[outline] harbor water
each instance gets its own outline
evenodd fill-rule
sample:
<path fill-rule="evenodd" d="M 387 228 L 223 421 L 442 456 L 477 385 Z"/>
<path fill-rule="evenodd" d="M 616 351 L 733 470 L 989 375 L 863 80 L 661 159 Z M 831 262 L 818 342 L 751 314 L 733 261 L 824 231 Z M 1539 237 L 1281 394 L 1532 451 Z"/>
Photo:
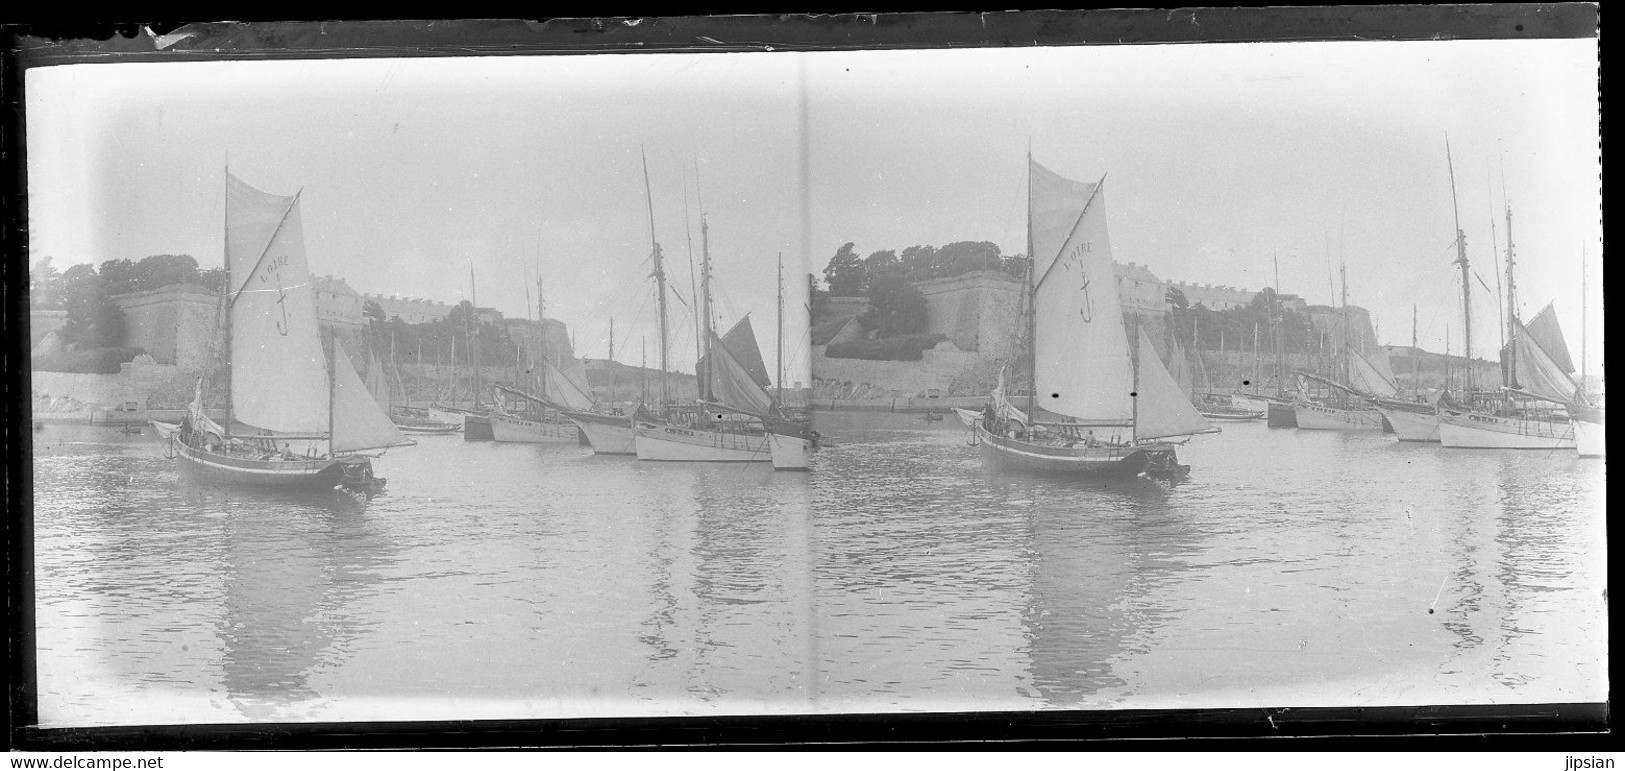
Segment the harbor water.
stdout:
<path fill-rule="evenodd" d="M 814 453 L 812 473 L 774 472 L 768 464 L 653 463 L 592 455 L 586 447 L 465 442 L 460 435 L 428 436 L 375 462 L 387 490 L 366 502 L 335 492 L 294 495 L 215 487 L 183 475 L 154 434 L 126 435 L 115 427 L 50 422 L 32 436 L 38 696 L 42 726 L 856 712 L 1593 702 L 1607 699 L 1606 548 L 1603 463 L 1566 452 L 1452 451 L 1378 434 L 1296 431 L 1239 423 L 1179 448 L 1192 473 L 1183 483 L 1065 481 L 990 469 L 959 423 L 899 413 L 819 413 L 814 419 L 831 444 Z"/>

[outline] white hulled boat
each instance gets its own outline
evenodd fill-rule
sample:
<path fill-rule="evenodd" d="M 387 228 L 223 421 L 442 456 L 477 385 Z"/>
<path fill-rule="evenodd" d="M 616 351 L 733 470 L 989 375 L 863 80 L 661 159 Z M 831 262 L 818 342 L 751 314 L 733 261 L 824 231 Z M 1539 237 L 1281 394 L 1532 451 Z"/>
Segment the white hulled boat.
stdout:
<path fill-rule="evenodd" d="M 218 425 L 203 414 L 202 382 L 182 424 L 168 433 L 173 454 L 183 466 L 213 481 L 266 487 L 376 489 L 384 483 L 373 474 L 370 451 L 409 444 L 367 390 L 343 349 L 330 339 L 324 345 L 319 334 L 302 230 L 298 196 L 272 196 L 226 174 L 225 328 L 226 422 Z"/>
<path fill-rule="evenodd" d="M 1499 394 L 1470 403 L 1447 396 L 1439 402 L 1440 440 L 1444 447 L 1479 449 L 1577 449 L 1576 430 L 1567 408 L 1584 404 L 1580 390 L 1568 374 L 1572 369 L 1563 337 L 1550 304 L 1526 328 L 1517 315 L 1511 208 L 1506 209 L 1507 230 L 1506 303 L 1508 342 L 1501 352 L 1502 387 Z"/>
<path fill-rule="evenodd" d="M 1104 179 L 1092 185 L 1067 179 L 1029 159 L 1029 254 L 1035 257 L 1027 278 L 1026 317 L 1029 327 L 1030 397 L 1027 411 L 1019 410 L 1005 397 L 1002 374 L 989 406 L 972 430 L 985 458 L 1002 467 L 1075 476 L 1181 475 L 1189 470 L 1177 462 L 1175 443 L 1166 440 L 1215 430 L 1197 411 L 1161 362 L 1143 330 L 1128 331 L 1118 298 L 1105 212 Z"/>

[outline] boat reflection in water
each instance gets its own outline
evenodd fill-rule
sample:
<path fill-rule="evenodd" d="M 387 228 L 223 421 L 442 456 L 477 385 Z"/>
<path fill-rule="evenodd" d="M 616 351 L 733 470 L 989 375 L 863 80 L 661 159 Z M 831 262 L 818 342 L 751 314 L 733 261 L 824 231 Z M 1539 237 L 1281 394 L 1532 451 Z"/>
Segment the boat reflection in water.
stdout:
<path fill-rule="evenodd" d="M 817 413 L 818 430 L 835 441 L 813 454 L 811 475 L 775 473 L 769 464 L 635 463 L 572 445 L 475 443 L 438 435 L 390 454 L 395 479 L 381 495 L 360 502 L 333 491 L 292 496 L 180 483 L 157 438 L 100 426 L 50 425 L 35 448 L 36 618 L 41 717 L 48 725 L 472 719 L 945 710 L 1109 709 L 1596 701 L 1606 697 L 1606 547 L 1597 464 L 1563 453 L 1450 453 L 1368 432 L 1278 432 L 1247 422 L 1185 447 L 1196 473 L 1177 485 L 1147 480 L 1062 479 L 1001 471 L 983 462 L 960 421 L 926 422 L 911 414 Z"/>
<path fill-rule="evenodd" d="M 224 584 L 219 627 L 221 682 L 231 703 L 248 721 L 310 720 L 319 710 L 326 684 L 312 681 L 342 665 L 355 639 L 368 625 L 365 616 L 353 612 L 352 603 L 379 590 L 381 581 L 376 568 L 391 563 L 392 546 L 370 521 L 366 506 L 339 494 L 228 495 L 218 492 L 195 495 L 198 508 L 220 512 L 223 541 L 219 569 Z M 266 518 L 265 507 L 277 507 L 284 515 Z"/>

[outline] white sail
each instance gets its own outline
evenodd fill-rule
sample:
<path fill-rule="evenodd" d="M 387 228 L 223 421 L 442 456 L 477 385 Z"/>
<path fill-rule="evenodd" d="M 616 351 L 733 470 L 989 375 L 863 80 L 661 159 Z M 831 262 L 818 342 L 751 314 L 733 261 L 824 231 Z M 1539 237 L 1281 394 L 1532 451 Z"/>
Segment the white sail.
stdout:
<path fill-rule="evenodd" d="M 1379 346 L 1376 350 L 1367 360 L 1382 376 L 1385 381 L 1391 384 L 1396 384 L 1397 391 L 1397 379 L 1393 371 L 1390 357 L 1387 349 Z"/>
<path fill-rule="evenodd" d="M 289 197 L 266 194 L 228 175 L 227 262 L 233 286 L 229 296 L 231 333 L 230 350 L 232 417 L 254 427 L 285 433 L 318 433 L 327 431 L 328 389 L 325 360 L 319 339 L 310 273 L 306 260 L 297 195 Z"/>
<path fill-rule="evenodd" d="M 721 342 L 713 332 L 712 337 L 712 351 L 707 370 L 711 383 L 712 398 L 717 402 L 733 409 L 760 416 L 769 414 L 773 408 L 772 398 L 762 386 L 758 384 L 750 369 L 740 362 Z"/>
<path fill-rule="evenodd" d="M 1129 423 L 1133 418 L 1132 375 L 1128 343 L 1119 302 L 1106 221 L 1104 192 L 1101 184 L 1083 186 L 1093 190 L 1080 213 L 1061 204 L 1073 201 L 1078 183 L 1065 188 L 1046 183 L 1048 200 L 1040 200 L 1039 173 L 1062 179 L 1034 164 L 1033 210 L 1056 213 L 1073 212 L 1075 226 L 1051 260 L 1038 251 L 1038 226 L 1034 225 L 1036 264 L 1041 267 L 1035 273 L 1034 387 L 1036 404 L 1048 411 L 1082 421 Z"/>
<path fill-rule="evenodd" d="M 1531 338 L 1564 373 L 1573 373 L 1575 369 L 1566 341 L 1556 317 L 1554 305 L 1550 303 L 1529 322 L 1526 328 Z"/>
<path fill-rule="evenodd" d="M 401 445 L 410 443 L 374 399 L 357 373 L 343 349 L 335 344 L 334 349 L 333 402 L 331 452 L 336 454 Z"/>
<path fill-rule="evenodd" d="M 1351 349 L 1348 353 L 1350 386 L 1357 391 L 1367 394 L 1385 397 L 1393 397 L 1398 395 L 1398 387 L 1383 375 L 1375 365 Z"/>
<path fill-rule="evenodd" d="M 1071 234 L 1085 204 L 1094 192 L 1095 185 L 1072 180 L 1054 173 L 1036 162 L 1029 160 L 1029 230 L 1036 266 L 1035 276 L 1042 276 L 1061 252 L 1063 245 Z"/>
<path fill-rule="evenodd" d="M 1574 403 L 1577 390 L 1576 385 L 1546 351 L 1537 343 L 1522 324 L 1514 321 L 1515 331 L 1514 337 L 1516 382 L 1523 390 L 1546 399 L 1562 403 Z"/>
<path fill-rule="evenodd" d="M 550 402 L 571 410 L 590 411 L 594 405 L 592 397 L 583 386 L 548 360 L 543 360 L 543 376 L 545 380 L 547 397 Z"/>
<path fill-rule="evenodd" d="M 1135 390 L 1137 405 L 1134 432 L 1135 438 L 1141 440 L 1208 432 L 1213 427 L 1200 415 L 1192 404 L 1187 393 L 1162 364 L 1148 336 L 1141 328 L 1138 332 L 1139 377 Z"/>

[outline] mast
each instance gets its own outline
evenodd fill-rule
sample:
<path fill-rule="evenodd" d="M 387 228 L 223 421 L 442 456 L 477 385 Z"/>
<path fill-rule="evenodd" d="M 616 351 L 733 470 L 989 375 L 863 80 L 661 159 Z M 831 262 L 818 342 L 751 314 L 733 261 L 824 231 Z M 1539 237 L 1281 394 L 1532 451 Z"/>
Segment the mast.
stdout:
<path fill-rule="evenodd" d="M 704 335 L 701 361 L 705 361 L 704 374 L 696 373 L 700 376 L 699 393 L 701 401 L 709 402 L 713 398 L 709 374 L 711 366 L 711 340 L 713 336 L 711 301 L 711 275 L 708 245 L 708 222 L 703 209 L 701 215 L 701 226 L 702 256 L 700 276 L 702 295 L 700 305 L 702 310 Z"/>
<path fill-rule="evenodd" d="M 1464 356 L 1468 366 L 1464 381 L 1464 388 L 1469 391 L 1473 390 L 1471 334 L 1472 320 L 1470 299 L 1471 289 L 1469 263 L 1466 251 L 1465 235 L 1460 226 L 1459 213 L 1453 167 L 1447 134 L 1446 138 L 1447 152 L 1447 164 L 1449 168 L 1452 191 L 1452 200 L 1456 231 L 1457 263 L 1460 267 L 1462 279 L 1462 300 L 1464 319 Z M 1509 229 L 1509 250 L 1510 248 L 1510 227 Z"/>
<path fill-rule="evenodd" d="M 329 334 L 326 347 L 328 362 L 327 372 L 328 376 L 328 391 L 329 401 L 327 434 L 329 442 L 329 458 L 334 457 L 334 435 L 333 431 L 334 421 L 334 407 L 336 387 L 336 380 L 335 376 L 336 364 L 335 354 L 336 340 L 335 336 Z"/>
<path fill-rule="evenodd" d="M 1026 233 L 1027 268 L 1024 272 L 1026 285 L 1025 289 L 1027 333 L 1028 385 L 1027 414 L 1030 419 L 1036 419 L 1035 404 L 1037 390 L 1036 375 L 1036 314 L 1035 310 L 1036 288 L 1034 275 L 1036 268 L 1036 258 L 1033 247 L 1031 207 L 1031 172 L 1032 164 L 1031 141 L 1029 136 L 1029 146 L 1027 156 L 1027 185 L 1028 205 Z"/>
<path fill-rule="evenodd" d="M 471 306 L 469 314 L 465 318 L 465 335 L 471 325 L 473 330 L 470 339 L 470 353 L 472 365 L 472 407 L 477 412 L 481 405 L 480 361 L 479 330 L 477 326 L 473 326 L 473 320 L 477 313 L 477 290 L 472 263 L 470 263 Z"/>
<path fill-rule="evenodd" d="M 646 405 L 648 401 L 647 370 L 648 359 L 647 358 L 647 341 L 646 336 L 641 338 L 641 352 L 642 350 L 640 369 L 640 405 Z"/>
<path fill-rule="evenodd" d="M 550 361 L 548 354 L 549 347 L 547 337 L 545 314 L 545 301 L 543 295 L 543 279 L 539 276 L 537 280 L 537 305 L 536 309 L 537 315 L 540 357 L 544 365 Z M 539 383 L 539 395 L 545 399 L 547 395 L 547 380 L 545 376 L 538 375 L 537 379 Z"/>
<path fill-rule="evenodd" d="M 1350 343 L 1347 292 L 1346 263 L 1340 263 L 1340 274 L 1342 281 L 1341 304 L 1341 316 L 1342 382 L 1346 385 L 1350 383 L 1350 369 L 1351 365 L 1349 359 Z"/>
<path fill-rule="evenodd" d="M 1413 394 L 1420 395 L 1420 385 L 1418 367 L 1419 354 L 1417 332 L 1417 306 L 1413 303 L 1413 328 L 1411 357 L 1412 369 L 1412 382 Z"/>
<path fill-rule="evenodd" d="M 1587 332 L 1587 310 L 1588 306 L 1587 295 L 1586 256 L 1584 243 L 1582 240 L 1582 253 L 1581 274 L 1582 292 L 1581 301 L 1582 311 L 1580 328 L 1581 332 L 1580 361 L 1580 401 L 1587 402 L 1587 359 L 1586 354 Z"/>
<path fill-rule="evenodd" d="M 226 412 L 223 427 L 228 446 L 231 438 L 234 412 L 232 394 L 232 303 L 231 298 L 233 281 L 231 268 L 229 203 L 230 193 L 229 163 L 225 169 L 225 186 L 223 222 L 224 243 L 223 247 L 224 267 L 224 281 L 222 291 L 222 306 L 224 307 L 225 369 Z"/>
<path fill-rule="evenodd" d="M 649 182 L 646 154 L 640 146 L 645 183 L 646 201 L 648 213 L 651 244 L 652 273 L 657 285 L 657 302 L 659 321 L 661 379 L 660 377 L 661 402 L 663 406 L 668 400 L 666 373 L 668 366 L 668 345 L 666 280 L 661 249 L 656 239 L 652 205 L 652 193 Z"/>
<path fill-rule="evenodd" d="M 685 176 L 684 214 L 685 218 L 685 242 L 689 268 L 691 297 L 697 302 L 698 292 L 693 246 L 692 230 L 686 196 L 686 174 Z M 698 396 L 699 360 L 700 351 L 703 347 L 701 325 L 696 322 L 694 326 L 696 361 L 697 394 Z M 703 212 L 703 199 L 699 186 L 699 180 L 698 167 L 696 162 L 696 195 L 700 207 Z M 697 310 L 691 307 L 691 311 Z"/>
<path fill-rule="evenodd" d="M 392 327 L 390 330 L 391 352 L 391 364 L 398 386 L 402 385 L 399 370 L 396 342 L 396 336 L 395 331 Z M 394 400 L 395 388 L 389 389 L 389 403 L 392 413 L 395 407 Z"/>
<path fill-rule="evenodd" d="M 1505 210 L 1507 235 L 1506 250 L 1506 328 L 1509 341 L 1516 336 L 1515 326 L 1517 317 L 1517 309 L 1514 278 L 1514 251 L 1512 230 L 1512 214 L 1509 203 Z M 1516 386 L 1515 378 L 1516 368 L 1516 344 L 1506 350 L 1507 356 L 1503 366 L 1503 385 Z M 1469 358 L 1469 368 L 1471 363 Z"/>
<path fill-rule="evenodd" d="M 1254 363 L 1252 379 L 1252 389 L 1255 394 L 1261 390 L 1259 381 L 1260 363 L 1259 340 L 1259 325 L 1255 321 L 1255 326 L 1253 340 L 1253 355 Z"/>
<path fill-rule="evenodd" d="M 1284 332 L 1284 321 L 1281 308 L 1278 253 L 1272 249 L 1272 260 L 1275 280 L 1274 295 L 1272 306 L 1272 325 L 1277 381 L 1277 398 L 1284 398 L 1285 394 L 1286 374 L 1287 370 L 1285 357 Z"/>
<path fill-rule="evenodd" d="M 609 375 L 609 401 L 612 408 L 616 401 L 615 390 L 616 385 L 615 380 L 614 327 L 613 317 L 610 317 L 609 324 L 609 333 L 608 362 L 607 367 Z"/>
<path fill-rule="evenodd" d="M 1132 378 L 1131 383 L 1131 404 L 1132 408 L 1131 419 L 1131 440 L 1138 441 L 1138 413 L 1140 357 L 1139 352 L 1139 320 L 1137 314 L 1127 314 L 1132 318 L 1131 325 L 1130 340 L 1134 342 L 1130 346 Z"/>
<path fill-rule="evenodd" d="M 776 323 L 777 327 L 776 342 L 776 374 L 775 378 L 776 392 L 775 401 L 782 405 L 783 399 L 783 376 L 784 368 L 783 364 L 784 342 L 783 328 L 784 310 L 784 289 L 782 251 L 778 254 L 777 313 Z"/>

